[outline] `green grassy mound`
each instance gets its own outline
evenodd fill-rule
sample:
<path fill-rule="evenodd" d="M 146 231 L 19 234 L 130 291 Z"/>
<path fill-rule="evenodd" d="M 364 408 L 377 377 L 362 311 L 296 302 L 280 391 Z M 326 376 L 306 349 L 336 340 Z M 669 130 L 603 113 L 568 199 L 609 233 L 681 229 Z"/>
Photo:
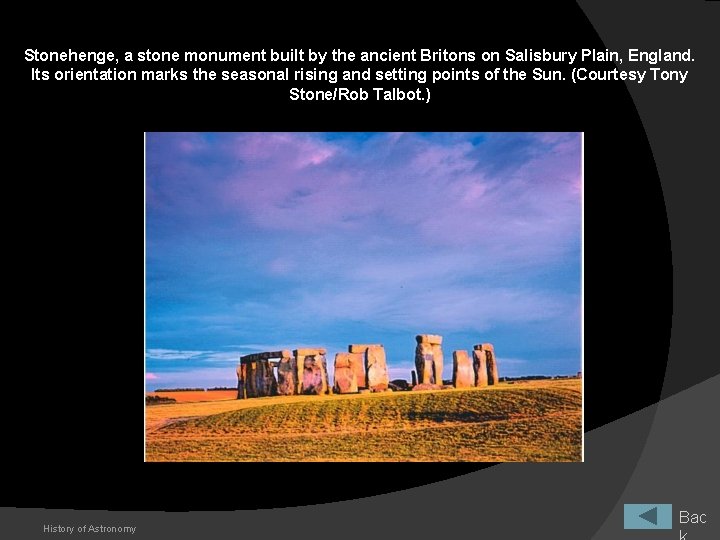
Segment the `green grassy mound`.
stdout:
<path fill-rule="evenodd" d="M 157 431 L 147 445 L 147 460 L 254 461 L 404 461 L 411 460 L 444 461 L 576 461 L 581 459 L 581 397 L 579 389 L 563 387 L 553 388 L 524 388 L 506 387 L 501 389 L 478 389 L 354 396 L 350 399 L 335 399 L 266 405 L 173 423 Z"/>

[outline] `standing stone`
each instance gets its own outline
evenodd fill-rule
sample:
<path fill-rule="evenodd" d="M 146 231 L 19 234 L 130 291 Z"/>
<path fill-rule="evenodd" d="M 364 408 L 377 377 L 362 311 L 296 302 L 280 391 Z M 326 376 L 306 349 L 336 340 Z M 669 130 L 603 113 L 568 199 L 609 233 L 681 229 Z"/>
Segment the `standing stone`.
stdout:
<path fill-rule="evenodd" d="M 324 373 L 323 364 L 324 355 L 312 355 L 310 356 L 304 356 L 303 363 L 302 393 L 318 395 L 325 394 L 327 390 L 326 377 Z"/>
<path fill-rule="evenodd" d="M 241 394 L 248 398 L 255 397 L 273 396 L 277 394 L 277 381 L 269 358 L 278 358 L 281 352 L 267 352 L 248 355 L 241 357 L 240 361 L 241 367 L 239 375 L 238 393 L 238 397 L 243 397 Z"/>
<path fill-rule="evenodd" d="M 275 395 L 277 391 L 277 385 L 272 368 L 268 360 L 249 361 L 245 365 L 246 369 L 245 390 L 248 397 L 262 397 Z"/>
<path fill-rule="evenodd" d="M 256 368 L 256 362 L 249 361 L 245 365 L 246 371 L 245 384 L 245 388 L 246 394 L 248 398 L 257 397 L 256 384 L 256 378 L 255 374 Z"/>
<path fill-rule="evenodd" d="M 482 344 L 478 344 L 474 346 L 474 355 L 476 359 L 475 362 L 477 363 L 480 361 L 476 357 L 481 356 L 480 360 L 484 360 L 487 380 L 487 385 L 494 385 L 499 383 L 497 360 L 494 351 L 493 345 L 489 343 L 484 343 Z M 478 377 L 481 375 L 478 369 Z M 482 351 L 482 355 L 478 354 Z"/>
<path fill-rule="evenodd" d="M 285 353 L 289 354 L 289 351 L 276 351 L 274 352 L 267 352 L 245 355 L 240 358 L 240 365 L 237 370 L 238 378 L 238 399 L 245 398 L 260 397 L 277 395 L 278 390 L 277 381 L 274 370 L 274 363 L 269 359 L 276 358 L 281 358 Z"/>
<path fill-rule="evenodd" d="M 416 366 L 418 373 L 418 380 L 420 384 L 442 384 L 443 360 L 443 354 L 441 346 L 443 340 L 442 336 L 429 334 L 421 334 L 416 336 L 417 347 L 416 348 Z"/>
<path fill-rule="evenodd" d="M 496 358 L 493 345 L 489 343 L 482 344 L 482 349 L 486 354 L 487 367 L 488 383 L 490 385 L 495 385 L 499 382 L 497 361 Z"/>
<path fill-rule="evenodd" d="M 297 368 L 294 357 L 291 356 L 289 351 L 287 351 L 287 356 L 282 357 L 278 365 L 278 395 L 294 395 L 297 390 Z"/>
<path fill-rule="evenodd" d="M 247 397 L 245 391 L 246 370 L 246 366 L 242 364 L 238 364 L 236 371 L 238 379 L 238 390 L 237 399 L 246 399 Z"/>
<path fill-rule="evenodd" d="M 365 353 L 366 372 L 367 380 L 367 386 L 373 391 L 382 391 L 388 389 L 389 379 L 387 368 L 385 351 L 382 345 L 375 345 L 368 347 Z"/>
<path fill-rule="evenodd" d="M 443 365 L 444 361 L 441 346 L 439 343 L 432 343 L 433 359 L 433 370 L 434 380 L 435 384 L 443 384 L 442 371 L 443 373 Z M 440 338 L 440 342 L 443 339 L 439 336 L 433 336 L 433 337 Z"/>
<path fill-rule="evenodd" d="M 362 353 L 348 353 L 351 368 L 355 374 L 357 384 L 359 388 L 363 387 L 367 387 L 366 373 L 365 368 L 365 355 Z"/>
<path fill-rule="evenodd" d="M 332 389 L 329 383 L 329 380 L 327 366 L 326 355 L 321 353 L 320 357 L 320 361 L 322 369 L 323 382 L 323 386 L 324 392 L 322 393 L 328 394 L 332 394 Z"/>
<path fill-rule="evenodd" d="M 488 385 L 487 367 L 485 351 L 476 349 L 473 352 L 473 367 L 475 375 L 475 386 L 480 387 L 484 387 Z"/>
<path fill-rule="evenodd" d="M 433 347 L 429 343 L 419 342 L 416 348 L 415 364 L 418 376 L 418 380 L 419 384 L 435 384 L 433 366 Z"/>
<path fill-rule="evenodd" d="M 353 368 L 351 356 L 354 353 L 337 353 L 335 357 L 334 370 L 334 392 L 339 394 L 352 393 L 358 393 L 358 388 L 356 374 Z"/>
<path fill-rule="evenodd" d="M 412 370 L 411 373 L 412 386 L 416 386 L 417 384 L 417 375 L 415 370 Z"/>
<path fill-rule="evenodd" d="M 326 361 L 325 356 L 326 352 L 326 348 L 301 348 L 293 351 L 297 370 L 297 394 L 323 394 L 329 391 L 327 379 Z M 316 369 L 320 372 L 321 378 L 324 382 L 321 386 L 323 390 L 316 392 L 314 386 L 305 387 L 306 373 L 307 368 L 305 358 L 313 355 L 317 360 L 317 364 Z M 314 359 L 311 365 L 314 365 Z M 308 382 L 312 379 L 311 377 Z"/>
<path fill-rule="evenodd" d="M 351 358 L 351 366 L 355 373 L 358 387 L 360 388 L 367 387 L 365 367 L 365 351 L 372 346 L 382 346 L 380 345 L 361 345 L 351 344 L 349 347 L 349 353 L 344 354 L 349 354 L 349 358 Z"/>
<path fill-rule="evenodd" d="M 258 382 L 257 384 L 259 391 L 259 396 L 272 396 L 277 395 L 277 381 L 275 377 L 274 371 L 269 360 L 266 359 L 259 362 L 258 378 Z"/>
<path fill-rule="evenodd" d="M 298 355 L 296 350 L 294 355 L 295 359 L 295 363 L 297 371 L 296 382 L 296 394 L 303 394 L 304 363 L 305 356 L 301 355 Z"/>
<path fill-rule="evenodd" d="M 456 388 L 474 387 L 475 379 L 473 366 L 466 351 L 462 350 L 453 352 L 453 386 Z"/>

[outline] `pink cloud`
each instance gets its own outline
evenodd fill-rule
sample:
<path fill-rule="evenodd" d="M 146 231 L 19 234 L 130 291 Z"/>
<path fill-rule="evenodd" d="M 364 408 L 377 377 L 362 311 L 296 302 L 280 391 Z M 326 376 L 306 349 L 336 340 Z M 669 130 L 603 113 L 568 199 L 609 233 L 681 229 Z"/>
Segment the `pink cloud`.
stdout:
<path fill-rule="evenodd" d="M 299 170 L 312 165 L 319 165 L 333 156 L 337 150 L 333 145 L 303 135 L 279 133 L 247 133 L 237 137 L 234 147 L 236 156 L 249 163 L 255 164 L 262 163 L 266 166 L 274 164 L 279 168 Z"/>
<path fill-rule="evenodd" d="M 159 377 L 153 373 L 149 372 L 145 375 L 146 380 L 155 380 L 159 379 Z"/>

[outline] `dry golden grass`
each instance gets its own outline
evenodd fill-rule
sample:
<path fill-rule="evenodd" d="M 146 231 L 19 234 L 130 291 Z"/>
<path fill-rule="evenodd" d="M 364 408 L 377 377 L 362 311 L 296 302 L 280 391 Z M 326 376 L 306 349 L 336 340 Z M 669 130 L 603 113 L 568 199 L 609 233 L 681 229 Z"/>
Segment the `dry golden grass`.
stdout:
<path fill-rule="evenodd" d="M 152 396 L 158 396 L 171 398 L 175 399 L 177 403 L 192 402 L 201 402 L 222 400 L 235 399 L 237 395 L 237 390 L 212 390 L 210 391 L 190 391 L 168 392 L 149 392 L 145 395 Z"/>
<path fill-rule="evenodd" d="M 581 401 L 579 380 L 520 382 L 479 389 L 330 396 L 296 396 L 160 405 L 146 407 L 147 461 L 404 461 L 409 460 L 458 461 L 579 461 L 581 453 Z"/>

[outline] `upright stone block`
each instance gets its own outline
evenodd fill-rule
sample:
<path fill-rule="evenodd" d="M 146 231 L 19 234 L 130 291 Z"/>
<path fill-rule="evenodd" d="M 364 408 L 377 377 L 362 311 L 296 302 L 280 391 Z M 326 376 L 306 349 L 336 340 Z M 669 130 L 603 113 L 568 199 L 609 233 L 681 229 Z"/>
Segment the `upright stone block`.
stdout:
<path fill-rule="evenodd" d="M 256 380 L 256 362 L 245 362 L 245 392 L 248 398 L 257 397 Z"/>
<path fill-rule="evenodd" d="M 424 342 L 419 342 L 416 348 L 415 362 L 419 384 L 434 384 L 433 357 L 433 348 L 431 344 Z"/>
<path fill-rule="evenodd" d="M 440 343 L 432 343 L 433 363 L 433 372 L 435 384 L 443 385 L 443 380 L 442 376 L 444 359 L 442 349 Z M 440 338 L 440 342 L 443 339 L 439 336 L 435 336 Z"/>
<path fill-rule="evenodd" d="M 278 395 L 294 395 L 297 391 L 297 368 L 295 358 L 290 355 L 290 351 L 287 351 L 287 356 L 283 356 L 280 360 L 278 366 Z"/>
<path fill-rule="evenodd" d="M 354 393 L 358 393 L 358 387 L 356 374 L 353 368 L 353 360 L 350 356 L 354 353 L 337 353 L 335 357 L 334 370 L 334 392 L 339 394 Z"/>
<path fill-rule="evenodd" d="M 474 351 L 483 351 L 485 361 L 487 377 L 487 385 L 496 385 L 499 381 L 497 360 L 494 351 L 494 346 L 490 343 L 482 343 L 474 346 Z"/>
<path fill-rule="evenodd" d="M 238 364 L 236 369 L 236 373 L 238 378 L 238 390 L 237 399 L 245 399 L 247 398 L 245 390 L 246 371 L 246 367 L 242 364 Z"/>
<path fill-rule="evenodd" d="M 416 386 L 417 384 L 417 375 L 415 370 L 411 370 L 411 376 L 412 386 Z"/>
<path fill-rule="evenodd" d="M 302 357 L 303 372 L 301 394 L 308 394 L 319 395 L 326 394 L 328 390 L 326 366 L 326 359 L 324 354 L 316 354 Z"/>
<path fill-rule="evenodd" d="M 351 367 L 355 373 L 358 387 L 361 388 L 367 387 L 365 367 L 365 352 L 370 347 L 382 347 L 382 345 L 352 344 L 348 346 L 349 352 L 349 357 L 351 360 Z"/>
<path fill-rule="evenodd" d="M 297 372 L 297 394 L 317 393 L 311 390 L 306 391 L 305 383 L 306 373 L 306 366 L 305 357 L 317 357 L 324 382 L 324 390 L 320 393 L 327 393 L 329 389 L 327 381 L 326 358 L 325 360 L 326 348 L 301 348 L 293 351 Z"/>
<path fill-rule="evenodd" d="M 485 350 L 473 350 L 473 367 L 475 375 L 475 386 L 480 387 L 484 387 L 488 385 L 487 367 Z"/>
<path fill-rule="evenodd" d="M 325 394 L 331 394 L 332 390 L 329 382 L 329 378 L 328 374 L 327 365 L 326 355 L 323 353 L 320 357 L 322 368 L 323 377 L 324 391 Z"/>
<path fill-rule="evenodd" d="M 271 366 L 268 360 L 258 360 L 245 363 L 247 376 L 246 379 L 246 391 L 247 397 L 263 397 L 277 395 L 277 383 Z"/>
<path fill-rule="evenodd" d="M 241 368 L 238 374 L 238 397 L 260 397 L 277 395 L 277 381 L 269 358 L 278 358 L 282 354 L 281 350 L 276 352 L 269 352 L 246 355 L 240 358 L 240 362 Z"/>
<path fill-rule="evenodd" d="M 272 364 L 268 359 L 263 362 L 263 371 L 264 391 L 266 396 L 275 396 L 278 394 L 277 389 L 277 379 L 275 375 L 275 371 Z"/>
<path fill-rule="evenodd" d="M 383 346 L 378 345 L 368 347 L 365 353 L 365 357 L 367 384 L 368 388 L 374 391 L 381 391 L 388 389 L 389 377 L 387 369 L 386 358 L 385 352 Z"/>
<path fill-rule="evenodd" d="M 453 386 L 456 388 L 474 387 L 475 379 L 473 367 L 467 352 L 463 350 L 453 352 Z"/>
<path fill-rule="evenodd" d="M 496 385 L 499 381 L 497 360 L 494 352 L 494 348 L 492 344 L 488 343 L 482 344 L 482 349 L 486 354 L 488 385 Z"/>
<path fill-rule="evenodd" d="M 365 354 L 361 353 L 348 353 L 351 368 L 355 374 L 357 384 L 359 388 L 364 388 L 368 386 L 367 381 L 365 367 Z"/>

